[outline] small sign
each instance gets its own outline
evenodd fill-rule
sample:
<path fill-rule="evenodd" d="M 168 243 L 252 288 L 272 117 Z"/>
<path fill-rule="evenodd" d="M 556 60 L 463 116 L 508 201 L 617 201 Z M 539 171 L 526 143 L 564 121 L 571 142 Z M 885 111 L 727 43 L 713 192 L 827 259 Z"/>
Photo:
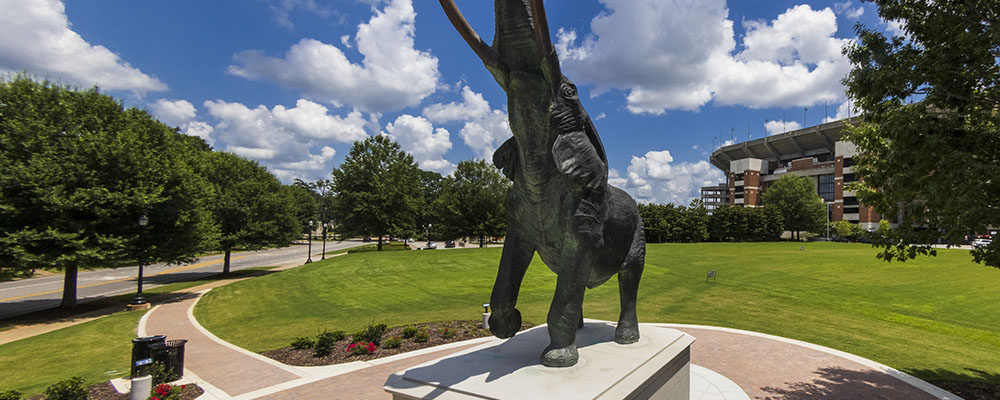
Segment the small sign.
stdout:
<path fill-rule="evenodd" d="M 716 271 L 714 270 L 709 270 L 706 278 L 706 282 L 710 279 L 714 281 L 716 278 Z"/>
<path fill-rule="evenodd" d="M 135 366 L 141 366 L 153 363 L 151 358 L 146 358 L 148 359 L 143 359 L 135 361 Z"/>

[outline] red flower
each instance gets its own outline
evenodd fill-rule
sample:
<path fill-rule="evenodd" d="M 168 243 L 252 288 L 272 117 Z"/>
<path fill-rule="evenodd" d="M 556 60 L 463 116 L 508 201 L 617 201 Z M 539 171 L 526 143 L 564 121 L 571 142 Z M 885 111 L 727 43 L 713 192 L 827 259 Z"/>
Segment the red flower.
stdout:
<path fill-rule="evenodd" d="M 186 385 L 181 385 L 181 389 L 184 390 L 182 389 L 186 389 Z"/>
<path fill-rule="evenodd" d="M 160 400 L 160 398 L 156 397 L 152 397 L 152 400 Z"/>

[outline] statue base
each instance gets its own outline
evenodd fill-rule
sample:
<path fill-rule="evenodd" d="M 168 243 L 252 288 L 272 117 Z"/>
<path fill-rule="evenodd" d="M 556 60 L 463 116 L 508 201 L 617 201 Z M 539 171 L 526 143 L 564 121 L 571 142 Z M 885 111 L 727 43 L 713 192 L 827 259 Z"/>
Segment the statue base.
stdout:
<path fill-rule="evenodd" d="M 388 378 L 384 387 L 397 400 L 430 399 L 653 399 L 688 400 L 690 396 L 690 347 L 695 338 L 675 329 L 640 324 L 640 339 L 636 344 L 620 345 L 613 342 L 615 328 L 614 324 L 602 321 L 587 321 L 577 334 L 579 361 L 574 367 L 552 368 L 540 365 L 539 356 L 550 341 L 545 325 L 522 332 L 507 340 L 499 339 L 395 373 Z"/>

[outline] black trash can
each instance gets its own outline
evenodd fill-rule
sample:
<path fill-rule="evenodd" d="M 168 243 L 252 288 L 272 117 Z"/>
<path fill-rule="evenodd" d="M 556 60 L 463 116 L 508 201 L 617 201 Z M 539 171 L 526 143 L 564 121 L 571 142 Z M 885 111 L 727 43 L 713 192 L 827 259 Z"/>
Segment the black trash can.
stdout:
<path fill-rule="evenodd" d="M 177 378 L 183 377 L 184 361 L 184 355 L 186 340 L 169 340 L 162 344 L 158 344 L 151 347 L 151 352 L 152 362 L 157 362 L 162 363 L 167 371 L 171 371 Z"/>
<path fill-rule="evenodd" d="M 148 375 L 146 367 L 153 362 L 151 351 L 152 346 L 163 345 L 167 336 L 161 335 L 154 335 L 152 336 L 140 337 L 132 340 L 133 344 L 131 362 L 131 377 L 138 377 Z"/>

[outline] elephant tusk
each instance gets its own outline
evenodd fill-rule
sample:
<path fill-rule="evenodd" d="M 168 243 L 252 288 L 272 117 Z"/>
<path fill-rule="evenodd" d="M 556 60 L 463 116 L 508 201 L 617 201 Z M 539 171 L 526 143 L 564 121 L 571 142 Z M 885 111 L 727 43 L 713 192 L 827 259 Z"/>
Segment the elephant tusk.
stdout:
<path fill-rule="evenodd" d="M 472 49 L 486 65 L 494 67 L 506 72 L 510 72 L 508 66 L 501 60 L 499 55 L 490 45 L 486 44 L 474 30 L 461 13 L 455 4 L 453 0 L 439 0 L 440 4 L 454 27 Z"/>

